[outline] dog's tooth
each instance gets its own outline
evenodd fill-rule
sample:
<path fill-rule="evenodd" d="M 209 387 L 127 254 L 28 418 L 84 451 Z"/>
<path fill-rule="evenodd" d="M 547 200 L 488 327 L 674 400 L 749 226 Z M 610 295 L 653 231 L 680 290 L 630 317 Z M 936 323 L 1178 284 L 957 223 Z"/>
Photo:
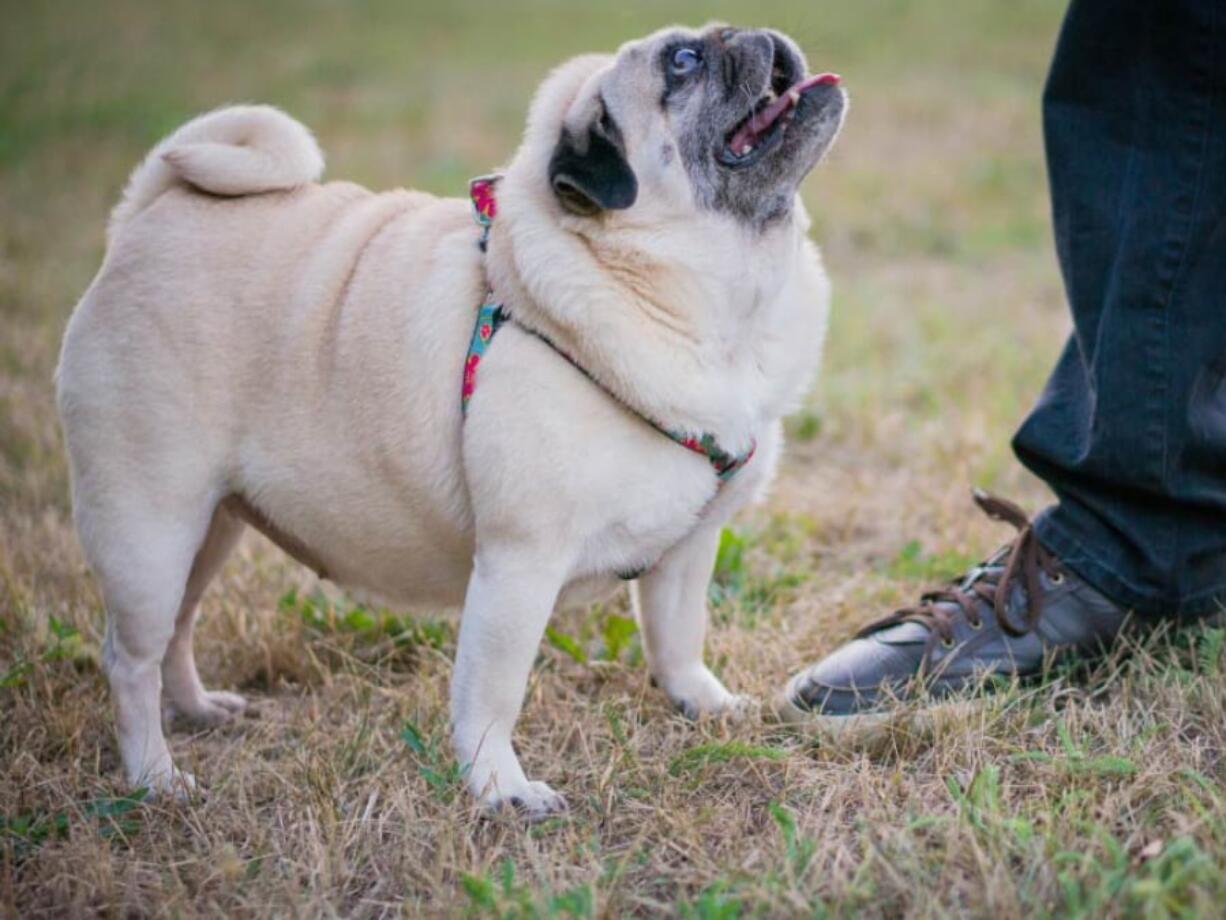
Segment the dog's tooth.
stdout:
<path fill-rule="evenodd" d="M 788 92 L 788 97 L 792 105 L 794 106 L 798 104 L 800 100 L 800 92 L 794 89 Z"/>

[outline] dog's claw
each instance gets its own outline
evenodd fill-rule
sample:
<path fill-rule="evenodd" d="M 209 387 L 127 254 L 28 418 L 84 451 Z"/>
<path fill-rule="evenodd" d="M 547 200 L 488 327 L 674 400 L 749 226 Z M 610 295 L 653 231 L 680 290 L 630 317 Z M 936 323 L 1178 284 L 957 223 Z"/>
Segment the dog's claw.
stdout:
<path fill-rule="evenodd" d="M 489 797 L 486 802 L 487 811 L 492 814 L 502 810 L 505 806 L 509 806 L 516 812 L 531 822 L 542 820 L 548 817 L 568 812 L 568 805 L 564 797 L 542 782 L 529 782 L 526 788 L 514 795 Z"/>
<path fill-rule="evenodd" d="M 132 785 L 148 789 L 147 800 L 152 801 L 187 802 L 204 792 L 192 773 L 172 767 L 169 772 L 143 778 Z"/>
<path fill-rule="evenodd" d="M 216 726 L 244 714 L 248 707 L 248 701 L 241 695 L 225 691 L 206 691 L 196 699 L 185 705 L 171 703 L 168 707 L 171 716 L 199 726 Z"/>

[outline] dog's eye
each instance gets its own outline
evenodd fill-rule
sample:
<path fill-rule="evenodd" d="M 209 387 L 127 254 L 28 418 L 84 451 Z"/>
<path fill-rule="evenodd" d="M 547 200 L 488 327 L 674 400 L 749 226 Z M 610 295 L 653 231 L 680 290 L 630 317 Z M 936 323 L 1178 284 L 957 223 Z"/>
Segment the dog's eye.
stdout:
<path fill-rule="evenodd" d="M 702 65 L 702 57 L 696 49 L 688 47 L 677 48 L 672 57 L 671 70 L 673 75 L 682 77 L 690 75 Z"/>

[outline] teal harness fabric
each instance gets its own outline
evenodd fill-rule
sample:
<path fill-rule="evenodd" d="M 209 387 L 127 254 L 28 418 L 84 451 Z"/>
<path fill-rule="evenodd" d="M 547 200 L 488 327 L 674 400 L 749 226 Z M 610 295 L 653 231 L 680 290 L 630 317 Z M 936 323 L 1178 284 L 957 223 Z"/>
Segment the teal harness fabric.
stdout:
<path fill-rule="evenodd" d="M 493 291 L 489 291 L 478 312 L 464 367 L 461 395 L 461 406 L 464 413 L 475 390 L 477 369 L 497 330 L 512 318 L 504 306 L 496 300 Z M 627 407 L 651 427 L 683 447 L 706 458 L 721 482 L 727 481 L 749 462 L 754 455 L 756 444 L 743 454 L 733 454 L 721 448 L 712 434 L 693 435 L 667 428 L 631 407 Z M 470 192 L 475 218 L 481 229 L 479 244 L 482 250 L 486 249 L 491 224 L 497 213 L 497 205 L 493 192 L 498 176 L 483 176 L 470 181 Z M 546 344 L 612 398 L 626 405 L 568 355 L 542 334 L 520 326 Z"/>

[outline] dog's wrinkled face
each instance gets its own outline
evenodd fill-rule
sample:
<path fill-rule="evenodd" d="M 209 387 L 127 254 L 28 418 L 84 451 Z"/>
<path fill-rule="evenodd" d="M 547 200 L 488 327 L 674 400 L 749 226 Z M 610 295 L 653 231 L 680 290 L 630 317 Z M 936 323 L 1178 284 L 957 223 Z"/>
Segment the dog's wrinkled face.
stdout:
<path fill-rule="evenodd" d="M 624 46 L 610 64 L 596 71 L 583 85 L 566 113 L 549 166 L 549 180 L 562 207 L 580 216 L 633 208 L 659 209 L 668 204 L 720 211 L 760 229 L 790 214 L 799 183 L 828 148 L 840 128 L 846 97 L 833 74 L 808 75 L 806 61 L 793 41 L 779 32 L 712 26 L 702 30 L 668 29 Z"/>

